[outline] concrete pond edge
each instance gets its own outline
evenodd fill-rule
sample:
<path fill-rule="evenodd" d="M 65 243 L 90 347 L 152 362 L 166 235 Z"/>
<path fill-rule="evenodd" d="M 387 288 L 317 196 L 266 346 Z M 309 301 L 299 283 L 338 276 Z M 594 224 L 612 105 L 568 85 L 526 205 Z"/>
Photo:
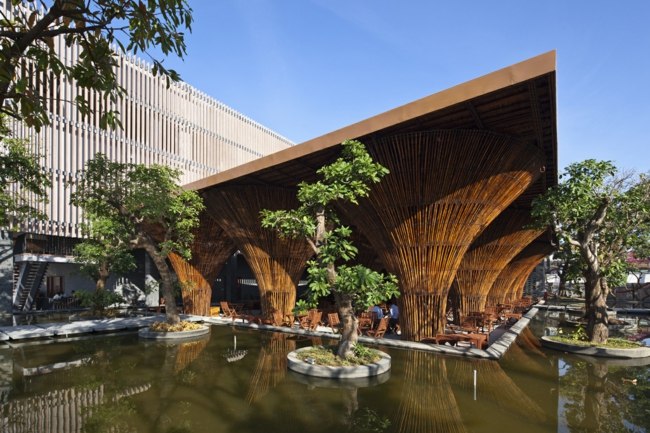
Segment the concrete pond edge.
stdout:
<path fill-rule="evenodd" d="M 305 375 L 333 379 L 354 379 L 380 375 L 390 370 L 391 366 L 391 356 L 384 352 L 379 351 L 381 358 L 377 361 L 370 364 L 355 366 L 324 366 L 309 363 L 298 358 L 300 352 L 313 349 L 311 347 L 306 347 L 290 352 L 287 356 L 288 364 L 288 368 L 293 371 Z"/>

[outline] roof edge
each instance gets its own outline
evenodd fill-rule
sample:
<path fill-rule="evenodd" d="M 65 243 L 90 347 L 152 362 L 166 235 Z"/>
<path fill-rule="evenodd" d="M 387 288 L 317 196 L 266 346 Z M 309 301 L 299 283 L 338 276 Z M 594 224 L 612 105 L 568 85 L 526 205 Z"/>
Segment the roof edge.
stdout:
<path fill-rule="evenodd" d="M 430 95 L 310 140 L 297 145 L 193 182 L 183 186 L 189 190 L 199 190 L 211 187 L 303 156 L 317 151 L 338 145 L 344 140 L 357 138 L 415 118 L 430 112 L 436 111 L 492 92 L 519 83 L 556 71 L 556 51 L 552 50 L 539 55 Z"/>

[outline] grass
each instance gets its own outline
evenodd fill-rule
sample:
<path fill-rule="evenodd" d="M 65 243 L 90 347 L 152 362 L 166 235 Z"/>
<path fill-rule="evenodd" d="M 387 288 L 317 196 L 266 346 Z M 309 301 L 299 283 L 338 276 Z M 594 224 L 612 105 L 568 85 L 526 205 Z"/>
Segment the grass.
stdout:
<path fill-rule="evenodd" d="M 315 346 L 307 350 L 298 352 L 297 357 L 308 363 L 307 359 L 312 359 L 314 364 L 326 366 L 353 366 L 364 365 L 376 362 L 381 358 L 379 351 L 357 344 L 352 357 L 345 359 L 341 358 L 336 355 L 336 347 Z"/>
<path fill-rule="evenodd" d="M 632 349 L 641 347 L 645 346 L 640 343 L 619 338 L 608 338 L 607 343 L 603 344 L 593 344 L 589 341 L 586 340 L 576 339 L 570 336 L 553 336 L 549 339 L 565 344 L 567 344 L 588 347 L 598 347 L 614 349 Z"/>

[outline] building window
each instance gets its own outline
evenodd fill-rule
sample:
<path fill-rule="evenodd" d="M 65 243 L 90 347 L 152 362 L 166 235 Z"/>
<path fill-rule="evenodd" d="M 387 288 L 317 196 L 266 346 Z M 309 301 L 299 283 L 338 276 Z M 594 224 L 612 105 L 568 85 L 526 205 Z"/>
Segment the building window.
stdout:
<path fill-rule="evenodd" d="M 64 276 L 47 276 L 47 297 L 50 298 L 54 297 L 54 295 L 59 294 L 63 295 L 64 291 Z"/>

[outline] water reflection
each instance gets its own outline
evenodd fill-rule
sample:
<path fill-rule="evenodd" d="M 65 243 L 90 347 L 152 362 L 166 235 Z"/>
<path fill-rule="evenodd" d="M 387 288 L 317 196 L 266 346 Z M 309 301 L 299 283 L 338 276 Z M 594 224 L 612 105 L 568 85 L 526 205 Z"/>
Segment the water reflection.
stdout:
<path fill-rule="evenodd" d="M 139 341 L 136 334 L 0 349 L 0 432 L 162 432 L 313 433 L 339 431 L 379 431 L 387 433 L 452 432 L 481 433 L 523 431 L 529 433 L 650 431 L 648 412 L 650 393 L 648 366 L 625 362 L 604 362 L 540 349 L 533 334 L 524 334 L 500 362 L 479 361 L 383 347 L 393 357 L 391 373 L 360 382 L 325 381 L 286 371 L 286 353 L 316 342 L 293 336 L 214 326 L 210 335 L 201 340 L 169 345 Z M 237 362 L 230 362 L 222 356 L 232 349 L 235 335 L 238 349 L 246 349 L 249 353 Z M 65 369 L 38 369 L 55 364 L 69 367 Z M 50 373 L 24 376 L 21 371 Z M 472 378 L 476 369 L 476 388 Z"/>
<path fill-rule="evenodd" d="M 626 362 L 614 360 L 609 361 L 574 356 L 560 358 L 560 385 L 559 408 L 562 424 L 565 424 L 571 433 L 593 432 L 606 433 L 631 432 L 644 432 L 650 429 L 648 402 L 650 395 L 650 370 L 646 367 L 650 361 L 641 362 L 632 360 Z"/>
<path fill-rule="evenodd" d="M 467 432 L 463 422 L 457 402 L 448 378 L 445 358 L 422 352 L 412 351 L 404 355 L 405 368 L 402 394 L 396 416 L 396 431 L 406 433 L 427 433 L 431 432 L 462 433 Z"/>

